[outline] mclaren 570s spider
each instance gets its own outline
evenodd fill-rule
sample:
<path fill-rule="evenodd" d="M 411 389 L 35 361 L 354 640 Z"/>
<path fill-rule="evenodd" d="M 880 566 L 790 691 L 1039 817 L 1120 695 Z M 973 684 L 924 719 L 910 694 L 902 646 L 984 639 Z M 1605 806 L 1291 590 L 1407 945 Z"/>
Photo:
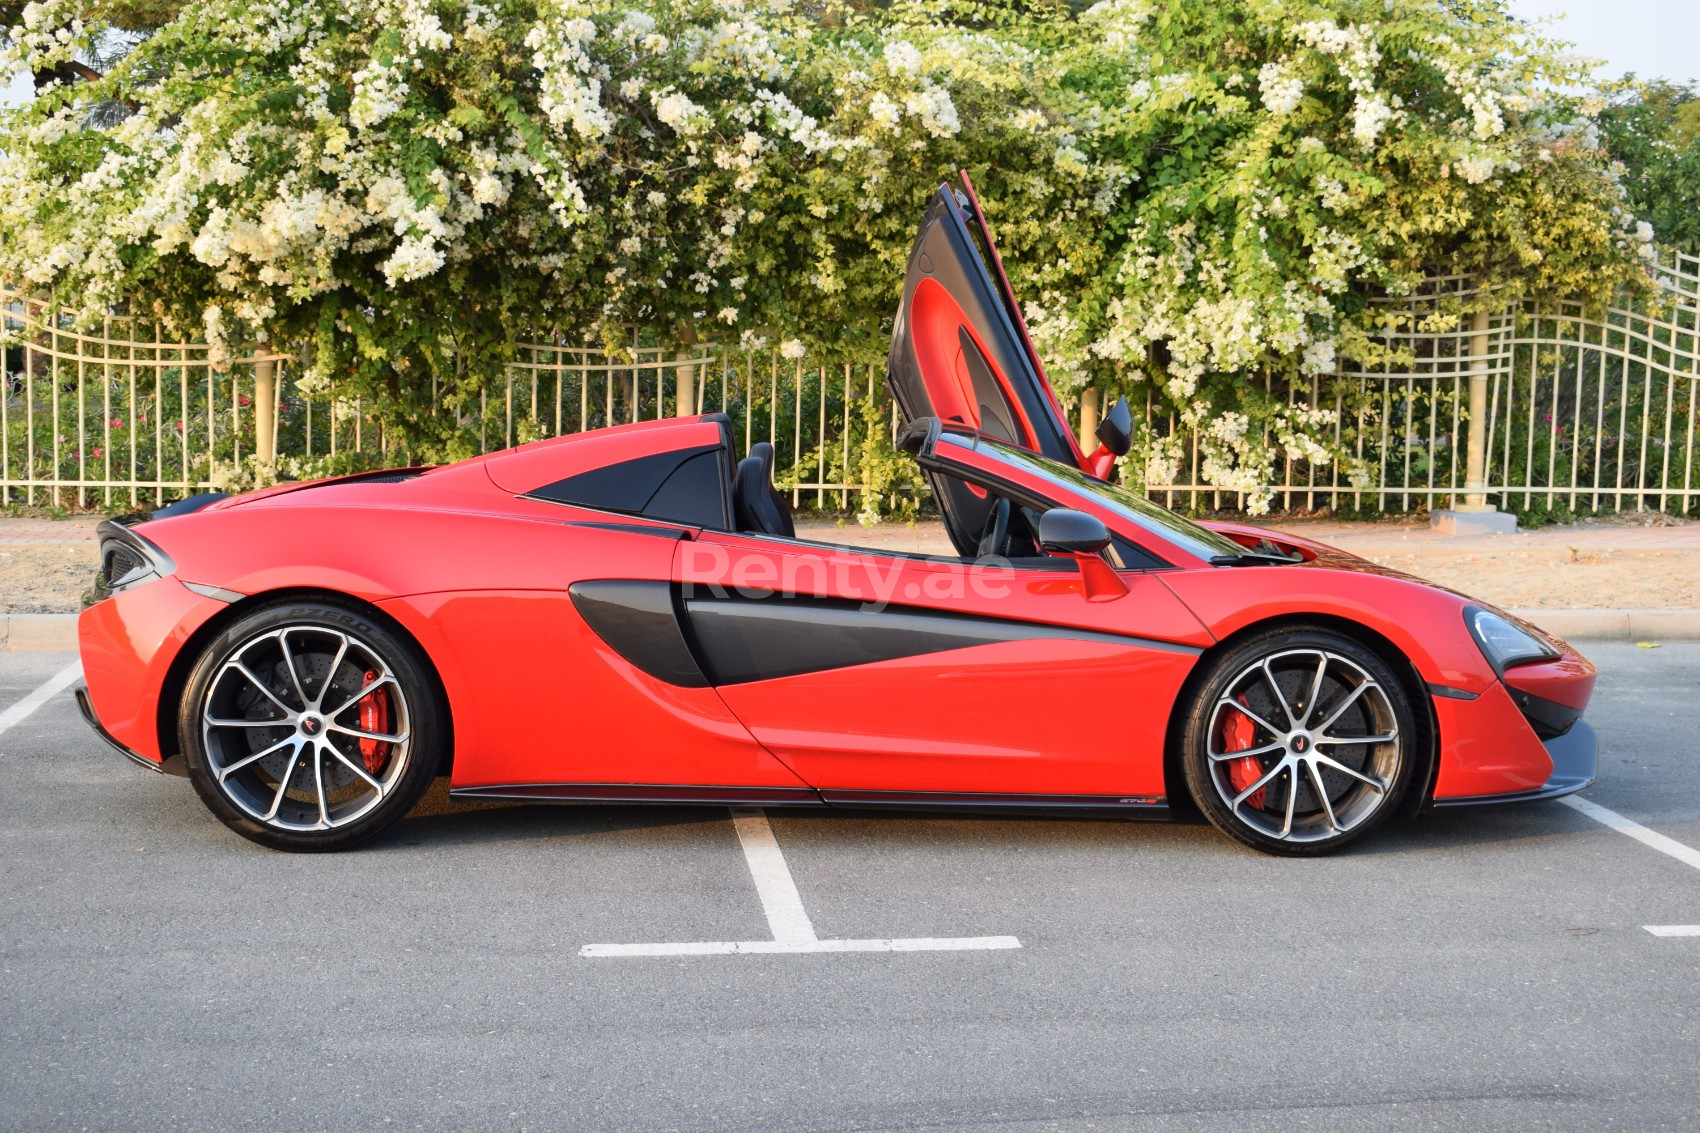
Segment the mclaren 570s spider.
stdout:
<path fill-rule="evenodd" d="M 897 447 L 925 473 L 955 553 L 920 554 L 799 539 L 766 443 L 737 453 L 730 420 L 717 414 L 623 425 L 545 440 L 446 466 L 401 468 L 226 496 L 210 494 L 104 524 L 96 594 L 79 619 L 83 712 L 104 740 L 143 767 L 186 774 L 213 814 L 238 833 L 279 850 L 329 850 L 372 836 L 404 816 L 440 774 L 458 799 L 955 809 L 1163 818 L 1183 793 L 1222 832 L 1259 851 L 1296 855 L 1335 851 L 1399 813 L 1556 797 L 1588 786 L 1596 771 L 1595 736 L 1582 717 L 1596 674 L 1576 649 L 1503 611 L 1312 541 L 1236 523 L 1193 522 L 1112 481 L 1130 429 L 1125 404 L 1107 413 L 1094 453 L 1077 445 L 1033 347 L 967 179 L 931 200 L 910 258 L 887 370 L 905 424 Z"/>

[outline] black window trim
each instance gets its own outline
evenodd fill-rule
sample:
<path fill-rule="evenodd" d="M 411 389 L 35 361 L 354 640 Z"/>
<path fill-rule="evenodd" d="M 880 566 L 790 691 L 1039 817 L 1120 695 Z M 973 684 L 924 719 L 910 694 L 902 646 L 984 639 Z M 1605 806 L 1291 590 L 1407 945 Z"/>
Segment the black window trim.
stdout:
<path fill-rule="evenodd" d="M 711 450 L 716 453 L 720 487 L 721 527 L 712 527 L 651 515 L 644 512 L 614 508 L 577 501 L 558 499 L 537 494 L 562 481 L 553 481 L 522 493 L 516 493 L 516 497 L 559 506 L 572 507 L 609 515 L 630 517 L 691 531 L 714 530 L 732 532 L 736 530 L 733 517 L 732 490 L 731 437 L 729 419 L 723 413 L 704 416 L 704 421 L 717 424 L 721 435 L 719 444 L 682 446 L 675 449 L 661 449 L 643 456 L 677 453 L 681 455 L 680 466 Z M 615 465 L 602 465 L 606 469 Z"/>

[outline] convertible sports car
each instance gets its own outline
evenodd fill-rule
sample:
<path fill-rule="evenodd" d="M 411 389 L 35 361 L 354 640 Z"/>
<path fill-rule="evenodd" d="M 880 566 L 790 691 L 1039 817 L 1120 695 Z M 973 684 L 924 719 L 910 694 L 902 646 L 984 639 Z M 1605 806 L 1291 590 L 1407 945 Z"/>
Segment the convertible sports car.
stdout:
<path fill-rule="evenodd" d="M 82 710 L 102 737 L 142 766 L 186 772 L 212 812 L 241 835 L 282 850 L 334 850 L 375 834 L 406 814 L 440 773 L 456 798 L 1007 810 L 1165 818 L 1183 790 L 1213 825 L 1252 848 L 1285 855 L 1338 849 L 1393 815 L 1437 807 L 1551 798 L 1583 788 L 1595 777 L 1595 735 L 1581 719 L 1596 673 L 1572 647 L 1501 611 L 1308 540 L 1237 524 L 1191 522 L 1106 479 L 1129 431 L 1125 405 L 1108 414 L 1097 453 L 1082 452 L 1048 386 L 967 179 L 941 188 L 923 218 L 894 331 L 888 379 L 909 422 L 898 443 L 928 474 L 956 555 L 911 554 L 798 539 L 765 443 L 738 458 L 723 415 L 645 422 L 543 441 L 443 467 L 399 469 L 187 501 L 103 525 L 98 599 L 81 614 Z"/>

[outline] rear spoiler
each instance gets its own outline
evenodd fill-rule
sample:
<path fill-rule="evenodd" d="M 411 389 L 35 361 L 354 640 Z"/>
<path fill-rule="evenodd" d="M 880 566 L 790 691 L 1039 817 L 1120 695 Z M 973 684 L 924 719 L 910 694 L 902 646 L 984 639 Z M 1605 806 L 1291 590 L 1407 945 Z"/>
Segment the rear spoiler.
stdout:
<path fill-rule="evenodd" d="M 114 517 L 109 522 L 119 527 L 127 528 L 155 520 L 192 513 L 230 497 L 230 493 L 216 492 L 204 492 L 149 510 L 139 510 Z"/>
<path fill-rule="evenodd" d="M 422 465 L 375 470 L 304 481 L 284 481 L 270 487 L 237 494 L 218 492 L 199 493 L 151 510 L 140 510 L 114 518 L 112 522 L 125 528 L 156 520 L 180 516 L 232 501 L 231 506 L 259 499 L 327 485 L 408 480 L 436 466 Z"/>

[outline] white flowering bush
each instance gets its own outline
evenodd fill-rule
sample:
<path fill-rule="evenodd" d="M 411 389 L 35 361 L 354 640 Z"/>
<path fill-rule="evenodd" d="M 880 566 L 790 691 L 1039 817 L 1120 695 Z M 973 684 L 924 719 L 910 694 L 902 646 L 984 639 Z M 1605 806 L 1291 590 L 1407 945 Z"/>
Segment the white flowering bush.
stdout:
<path fill-rule="evenodd" d="M 1064 382 L 1104 381 L 1107 365 L 1127 392 L 1167 404 L 1200 438 L 1201 473 L 1208 482 L 1243 492 L 1253 512 L 1267 507 L 1276 464 L 1284 457 L 1321 464 L 1350 452 L 1359 408 L 1374 425 L 1374 403 L 1360 405 L 1357 384 L 1334 378 L 1344 361 L 1365 369 L 1390 360 L 1374 337 L 1374 296 L 1407 294 L 1429 275 L 1476 275 L 1493 304 L 1530 293 L 1600 302 L 1622 286 L 1644 286 L 1647 247 L 1588 125 L 1597 108 L 1556 92 L 1583 89 L 1584 66 L 1513 20 L 1492 0 L 1439 5 L 1421 0 L 1250 0 L 1205 4 L 1163 0 L 1104 0 L 1080 16 L 1086 34 L 1067 51 L 1066 73 L 1095 129 L 1082 133 L 1093 173 L 1115 187 L 1092 200 L 1102 234 L 1086 279 L 1063 270 L 1044 280 L 1039 325 Z M 1152 484 L 1169 481 L 1179 471 L 1180 448 L 1155 436 L 1128 457 L 1128 471 Z M 1344 422 L 1287 396 L 1334 382 Z"/>
<path fill-rule="evenodd" d="M 434 388 L 452 406 L 470 406 L 519 340 L 554 335 L 624 341 L 633 322 L 674 338 L 760 335 L 809 360 L 881 354 L 914 226 L 928 194 L 959 166 L 973 173 L 1052 377 L 1066 397 L 1090 382 L 1155 400 L 1205 431 L 1205 475 L 1258 501 L 1280 454 L 1325 462 L 1336 430 L 1331 415 L 1288 407 L 1289 383 L 1329 382 L 1343 359 L 1376 363 L 1365 303 L 1437 271 L 1478 273 L 1498 288 L 1597 298 L 1638 277 L 1638 234 L 1574 98 L 1580 68 L 1505 16 L 1497 0 L 1105 0 L 1078 14 L 1065 6 L 908 0 L 870 13 L 758 0 L 196 0 L 101 80 L 60 86 L 0 120 L 0 270 L 93 315 L 138 296 L 226 350 L 256 339 L 311 345 L 310 385 L 374 399 L 424 456 L 456 455 L 469 445 L 452 418 L 421 413 Z M 102 31 L 80 0 L 34 0 L 7 35 L 3 66 L 46 70 Z M 1168 437 L 1151 436 L 1129 470 L 1153 482 L 1173 474 L 1179 453 Z"/>

